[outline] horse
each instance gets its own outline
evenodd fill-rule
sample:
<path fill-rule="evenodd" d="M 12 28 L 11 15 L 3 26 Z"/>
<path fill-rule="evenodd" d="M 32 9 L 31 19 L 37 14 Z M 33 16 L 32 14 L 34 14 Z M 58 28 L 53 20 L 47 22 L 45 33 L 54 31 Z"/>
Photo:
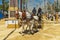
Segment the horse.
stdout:
<path fill-rule="evenodd" d="M 22 34 L 25 30 L 29 30 L 29 33 L 34 33 L 34 30 L 38 30 L 37 29 L 39 25 L 39 21 L 38 23 L 39 17 L 37 16 L 33 16 L 33 19 L 31 19 L 32 17 L 31 16 L 33 15 L 28 12 L 26 12 L 26 20 L 22 20 L 21 26 L 22 28 L 22 32 L 21 30 Z M 21 13 L 20 11 L 21 14 L 19 14 L 21 19 L 22 19 L 22 11 Z"/>

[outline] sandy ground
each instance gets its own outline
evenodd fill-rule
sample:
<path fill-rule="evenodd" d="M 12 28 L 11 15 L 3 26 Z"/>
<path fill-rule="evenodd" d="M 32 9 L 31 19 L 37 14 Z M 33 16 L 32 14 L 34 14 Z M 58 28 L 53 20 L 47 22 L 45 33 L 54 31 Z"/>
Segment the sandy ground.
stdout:
<path fill-rule="evenodd" d="M 21 29 L 21 28 L 16 29 L 6 40 L 60 40 L 60 24 L 53 24 L 55 23 L 51 24 L 48 24 L 46 23 L 43 28 L 44 29 L 40 29 L 39 32 L 38 32 L 33 35 L 24 34 L 26 35 L 22 36 L 23 35 L 19 33 Z M 4 20 L 3 23 L 1 20 L 0 25 L 0 40 L 2 40 L 13 30 L 15 29 L 9 29 L 6 27 L 5 26 Z"/>

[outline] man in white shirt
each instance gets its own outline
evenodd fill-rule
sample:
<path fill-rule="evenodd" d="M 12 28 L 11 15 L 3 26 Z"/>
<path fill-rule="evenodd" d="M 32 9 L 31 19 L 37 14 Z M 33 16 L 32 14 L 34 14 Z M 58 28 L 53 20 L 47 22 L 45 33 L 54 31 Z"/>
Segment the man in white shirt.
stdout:
<path fill-rule="evenodd" d="M 22 12 L 19 11 L 19 18 L 22 18 Z"/>
<path fill-rule="evenodd" d="M 26 18 L 30 19 L 31 18 L 31 14 L 28 12 L 26 12 Z"/>

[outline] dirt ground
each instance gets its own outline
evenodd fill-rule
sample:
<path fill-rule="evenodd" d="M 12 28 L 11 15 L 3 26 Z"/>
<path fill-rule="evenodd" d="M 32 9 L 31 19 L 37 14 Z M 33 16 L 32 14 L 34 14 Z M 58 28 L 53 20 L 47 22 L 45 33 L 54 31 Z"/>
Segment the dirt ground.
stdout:
<path fill-rule="evenodd" d="M 22 34 L 19 33 L 21 29 L 22 28 L 18 28 L 5 40 L 60 40 L 60 24 L 52 24 L 48 25 L 44 24 L 46 25 L 42 28 L 44 29 L 40 29 L 39 32 L 38 32 L 33 35 L 31 35 L 25 34 L 23 37 Z M 10 29 L 6 27 L 5 26 L 5 21 L 0 21 L 0 40 L 4 40 L 5 37 L 13 30 L 14 30 L 14 28 L 10 28 Z"/>

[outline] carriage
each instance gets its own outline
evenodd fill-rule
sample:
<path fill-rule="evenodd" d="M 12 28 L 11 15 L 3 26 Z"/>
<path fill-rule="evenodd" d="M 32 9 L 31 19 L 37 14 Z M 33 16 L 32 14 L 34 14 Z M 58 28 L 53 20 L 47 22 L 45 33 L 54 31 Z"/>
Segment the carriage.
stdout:
<path fill-rule="evenodd" d="M 32 33 L 32 34 L 39 31 L 38 30 L 40 27 L 41 29 L 41 24 L 39 22 L 39 17 L 37 16 L 31 16 L 33 15 L 28 12 L 25 13 L 25 14 L 21 12 L 19 12 L 19 24 L 22 28 L 22 31 L 19 33 L 23 33 L 24 32 L 25 33 L 26 32 L 30 34 Z M 33 17 L 33 18 L 32 19 L 32 17 Z"/>

